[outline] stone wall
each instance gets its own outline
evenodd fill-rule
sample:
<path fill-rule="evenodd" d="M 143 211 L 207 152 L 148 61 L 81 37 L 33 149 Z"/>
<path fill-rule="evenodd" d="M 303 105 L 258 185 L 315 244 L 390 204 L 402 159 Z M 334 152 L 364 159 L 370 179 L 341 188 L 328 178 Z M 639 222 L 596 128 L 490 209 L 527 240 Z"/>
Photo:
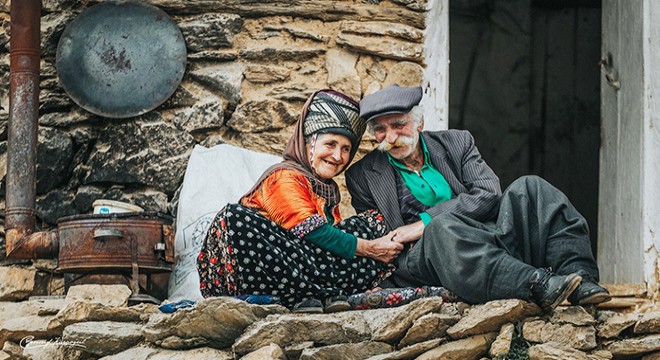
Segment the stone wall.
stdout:
<path fill-rule="evenodd" d="M 349 311 L 330 314 L 293 314 L 280 305 L 253 305 L 228 297 L 209 298 L 173 313 L 163 313 L 153 304 L 129 304 L 130 289 L 122 285 L 82 285 L 71 288 L 66 297 L 33 299 L 26 301 L 7 301 L 25 297 L 17 292 L 0 291 L 0 359 L 71 360 L 96 359 L 112 360 L 161 359 L 274 359 L 281 360 L 314 359 L 318 360 L 353 359 L 389 360 L 400 359 L 521 359 L 544 360 L 564 359 L 587 360 L 629 359 L 651 360 L 660 358 L 660 308 L 647 300 L 642 286 L 613 286 L 609 288 L 615 299 L 595 307 L 561 306 L 551 313 L 544 313 L 534 304 L 514 299 L 493 301 L 480 305 L 470 306 L 464 303 L 446 303 L 439 297 L 427 297 L 399 307 Z M 6 274 L 15 270 L 0 267 L 0 279 L 10 280 Z M 15 287 L 22 287 L 16 276 Z"/>
<path fill-rule="evenodd" d="M 41 25 L 42 39 L 41 81 L 37 178 L 37 217 L 41 227 L 52 227 L 61 216 L 90 213 L 94 199 L 104 198 L 131 202 L 151 211 L 175 213 L 176 194 L 184 174 L 188 157 L 195 144 L 207 146 L 228 143 L 263 152 L 280 154 L 290 135 L 299 110 L 307 96 L 316 89 L 331 87 L 357 98 L 393 83 L 410 86 L 422 84 L 423 76 L 423 42 L 427 0 L 339 0 L 300 0 L 255 2 L 247 0 L 225 0 L 205 1 L 153 0 L 147 1 L 166 11 L 180 26 L 188 48 L 188 62 L 183 80 L 173 96 L 158 108 L 142 116 L 126 119 L 107 119 L 92 114 L 78 107 L 61 88 L 54 65 L 58 40 L 66 25 L 82 11 L 97 2 L 84 0 L 44 0 Z M 0 173 L 3 179 L 0 185 L 0 208 L 4 208 L 9 68 L 9 0 L 4 0 L 0 6 Z M 368 149 L 371 144 L 367 138 L 363 146 Z M 343 201 L 344 213 L 349 209 Z"/>

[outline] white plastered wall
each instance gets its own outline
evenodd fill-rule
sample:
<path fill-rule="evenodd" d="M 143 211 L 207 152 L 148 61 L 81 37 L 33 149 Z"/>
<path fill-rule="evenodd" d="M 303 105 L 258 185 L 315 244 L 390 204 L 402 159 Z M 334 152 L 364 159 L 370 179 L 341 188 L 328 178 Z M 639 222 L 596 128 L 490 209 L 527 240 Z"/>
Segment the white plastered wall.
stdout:
<path fill-rule="evenodd" d="M 425 113 L 425 130 L 443 130 L 448 128 L 448 118 L 449 100 L 448 96 L 449 66 L 449 0 L 429 0 L 425 38 L 425 77 L 423 85 L 424 95 L 421 102 Z"/>
<path fill-rule="evenodd" d="M 653 0 L 638 0 L 630 1 L 604 0 L 602 9 L 603 39 L 602 55 L 604 64 L 601 86 L 601 108 L 602 117 L 599 200 L 599 228 L 598 261 L 603 282 L 630 283 L 646 281 L 650 295 L 659 298 L 660 270 L 659 266 L 660 242 L 657 234 L 660 229 L 660 191 L 658 187 L 660 175 L 660 74 L 657 70 L 660 65 L 660 24 L 656 21 L 660 13 L 660 2 Z"/>
<path fill-rule="evenodd" d="M 644 113 L 642 133 L 643 168 L 642 193 L 643 200 L 642 211 L 642 232 L 644 251 L 644 272 L 650 293 L 656 298 L 660 297 L 660 269 L 659 265 L 660 243 L 660 192 L 660 75 L 660 26 L 658 20 L 660 16 L 660 3 L 656 0 L 644 0 L 644 27 L 643 34 L 645 86 L 644 93 Z"/>

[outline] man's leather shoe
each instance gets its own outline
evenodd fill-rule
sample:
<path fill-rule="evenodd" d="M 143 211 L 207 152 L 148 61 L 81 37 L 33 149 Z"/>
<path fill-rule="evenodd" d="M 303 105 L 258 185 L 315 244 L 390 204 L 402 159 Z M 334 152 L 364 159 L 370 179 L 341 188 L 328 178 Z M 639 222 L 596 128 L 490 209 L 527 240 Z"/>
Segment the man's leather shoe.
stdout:
<path fill-rule="evenodd" d="M 583 270 L 579 270 L 575 273 L 582 277 L 582 281 L 575 291 L 568 297 L 568 301 L 573 305 L 594 305 L 611 300 L 611 296 L 607 290 L 599 285 L 594 276 Z"/>
<path fill-rule="evenodd" d="M 351 310 L 352 308 L 348 301 L 348 297 L 344 295 L 335 295 L 337 296 L 332 296 L 325 299 L 324 308 L 324 313 L 331 313 Z"/>
<path fill-rule="evenodd" d="M 317 299 L 313 298 L 309 298 L 295 304 L 292 310 L 293 313 L 323 313 L 323 305 L 321 301 Z"/>
<path fill-rule="evenodd" d="M 541 268 L 534 271 L 530 279 L 530 287 L 532 295 L 535 301 L 540 307 L 546 311 L 554 310 L 562 301 L 566 300 L 579 285 L 582 279 L 579 275 L 575 274 L 563 275 L 558 275 L 553 273 L 546 269 Z"/>

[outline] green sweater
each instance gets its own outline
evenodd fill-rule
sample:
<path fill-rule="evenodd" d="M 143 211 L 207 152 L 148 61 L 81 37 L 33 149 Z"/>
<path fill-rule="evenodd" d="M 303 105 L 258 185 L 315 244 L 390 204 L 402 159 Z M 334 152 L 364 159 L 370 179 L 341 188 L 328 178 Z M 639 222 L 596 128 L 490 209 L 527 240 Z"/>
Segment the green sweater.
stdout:
<path fill-rule="evenodd" d="M 333 219 L 332 212 L 326 208 L 326 218 L 329 219 L 328 223 L 323 225 L 307 234 L 304 238 L 310 241 L 319 247 L 345 259 L 351 259 L 355 257 L 355 255 L 357 244 L 357 237 L 351 234 L 346 233 L 328 224 L 335 222 L 330 220 Z"/>

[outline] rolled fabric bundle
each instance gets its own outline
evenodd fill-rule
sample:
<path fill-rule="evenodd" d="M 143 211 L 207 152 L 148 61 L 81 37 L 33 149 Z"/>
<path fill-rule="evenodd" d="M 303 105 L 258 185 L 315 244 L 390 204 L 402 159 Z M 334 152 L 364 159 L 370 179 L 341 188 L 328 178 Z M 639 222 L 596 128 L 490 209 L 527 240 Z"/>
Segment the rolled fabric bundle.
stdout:
<path fill-rule="evenodd" d="M 261 305 L 279 304 L 281 299 L 277 296 L 271 295 L 266 295 L 260 294 L 262 295 L 242 295 L 234 296 L 234 298 L 245 301 L 250 304 Z"/>
<path fill-rule="evenodd" d="M 348 302 L 354 310 L 366 309 L 387 308 L 395 307 L 407 304 L 417 299 L 434 296 L 441 296 L 444 302 L 456 302 L 461 301 L 459 297 L 444 287 L 423 286 L 421 287 L 391 288 L 383 289 L 369 293 L 361 293 L 352 295 L 348 297 Z"/>

